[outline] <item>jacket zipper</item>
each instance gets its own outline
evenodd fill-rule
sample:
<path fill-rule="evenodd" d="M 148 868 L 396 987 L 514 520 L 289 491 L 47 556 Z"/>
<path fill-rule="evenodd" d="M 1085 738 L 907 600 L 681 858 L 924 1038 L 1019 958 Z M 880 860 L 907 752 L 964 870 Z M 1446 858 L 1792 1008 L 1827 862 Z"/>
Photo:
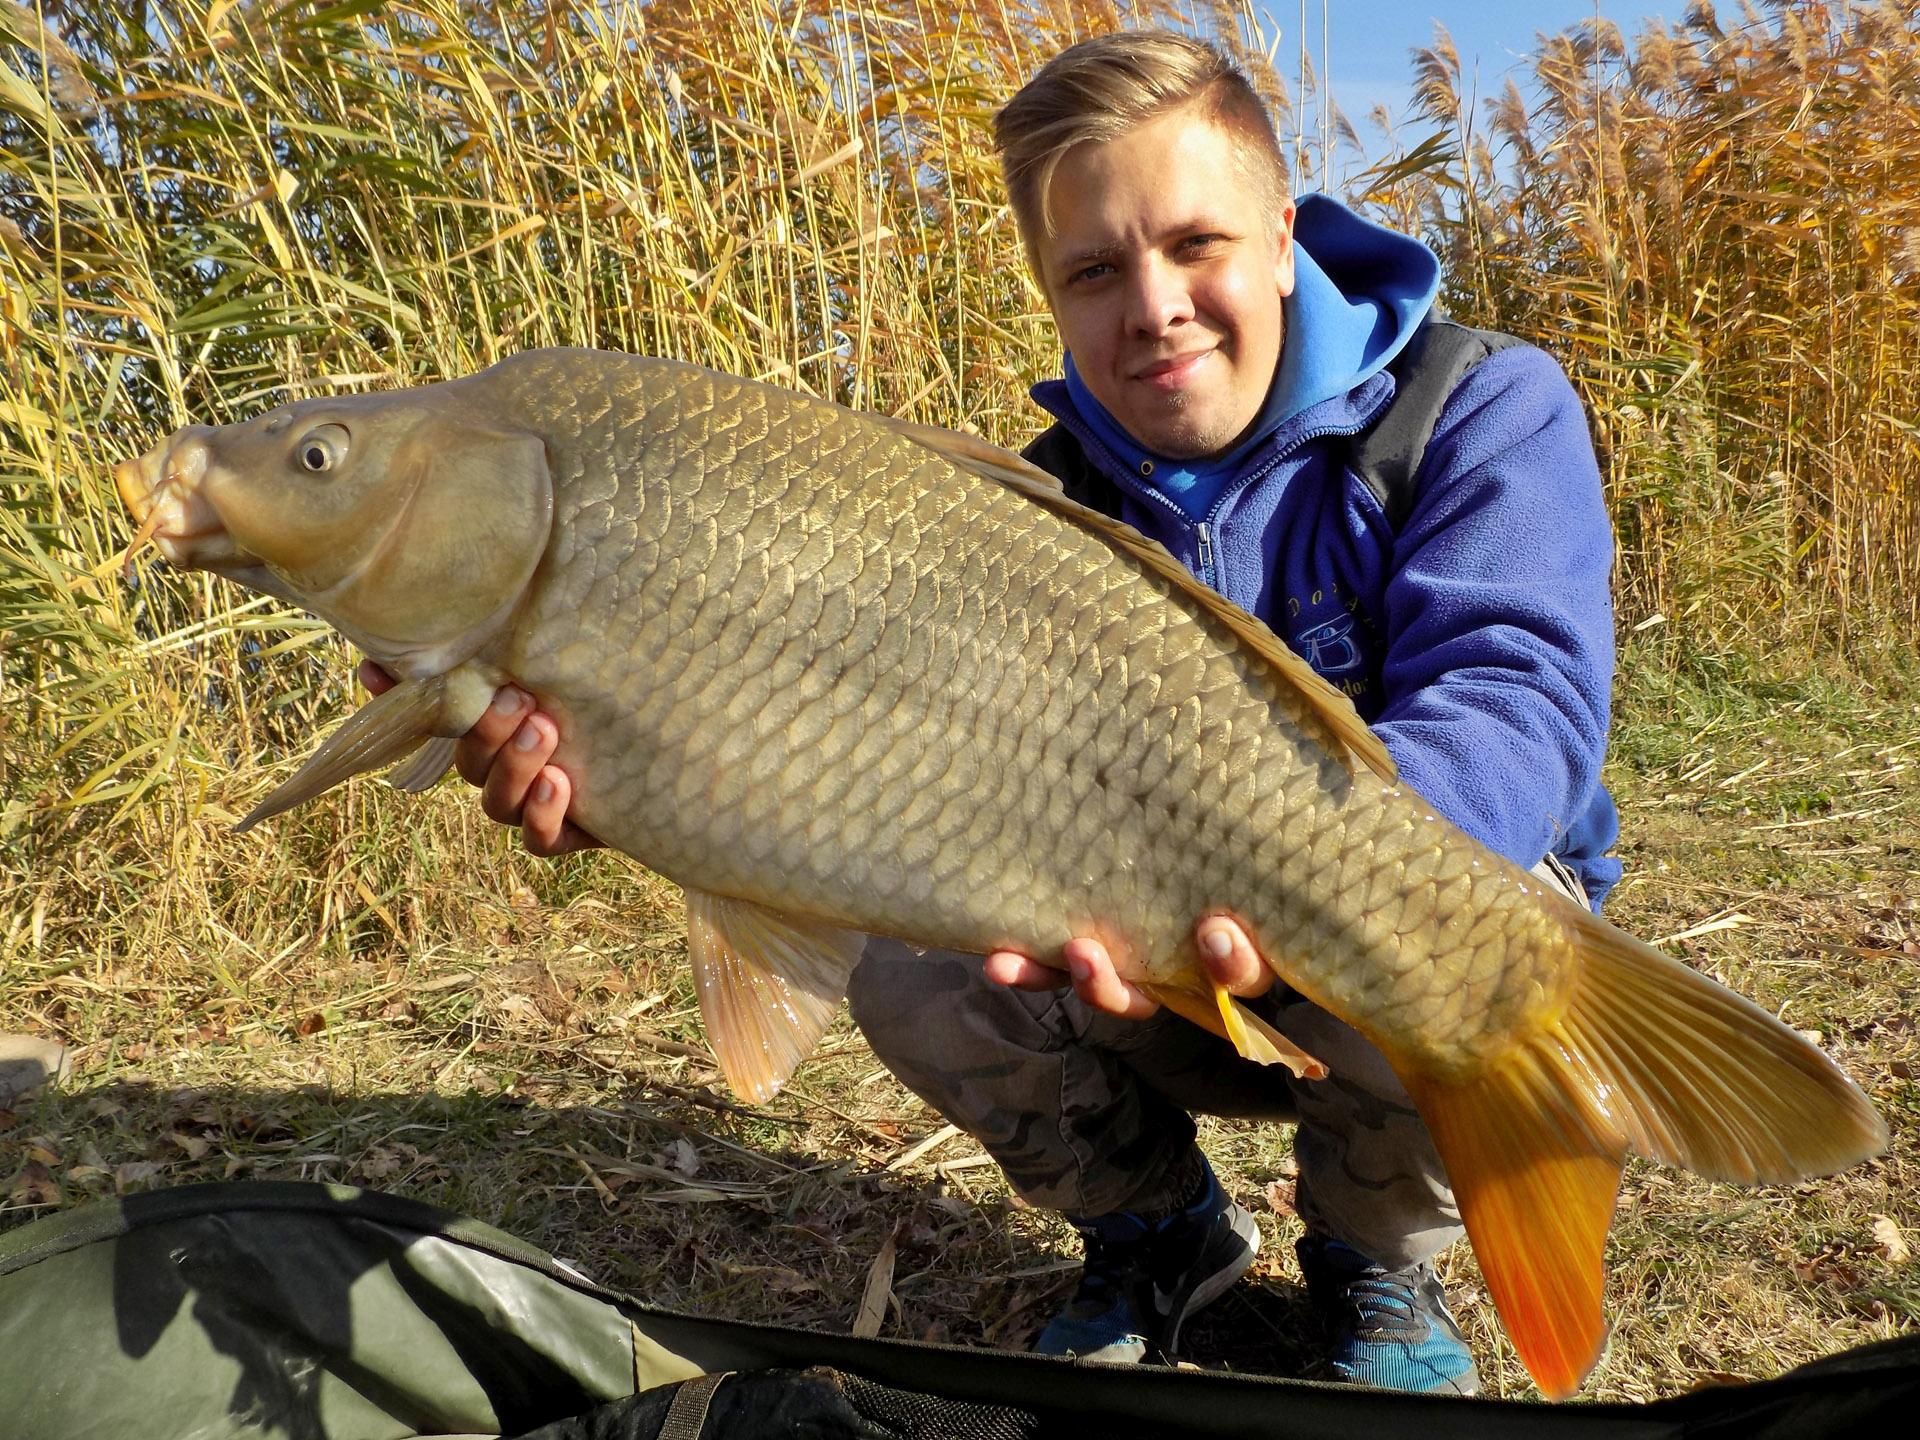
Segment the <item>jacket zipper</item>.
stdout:
<path fill-rule="evenodd" d="M 1158 503 L 1182 523 L 1195 525 L 1197 578 L 1220 594 L 1225 594 L 1223 578 L 1213 573 L 1212 522 L 1234 497 L 1306 445 L 1326 436 L 1357 434 L 1375 419 L 1383 405 L 1375 407 L 1357 423 L 1320 426 L 1295 437 L 1256 470 L 1245 475 L 1217 499 L 1205 521 L 1193 522 L 1177 504 L 1158 490 L 1138 483 L 1124 467 L 1120 467 L 1098 439 L 1079 425 L 1068 422 L 1067 428 L 1074 434 L 1089 457 L 1103 456 L 1109 463 L 1102 467 L 1111 483 L 1148 503 Z"/>
<path fill-rule="evenodd" d="M 1366 428 L 1367 420 L 1356 426 L 1333 425 L 1312 429 L 1300 435 L 1256 470 L 1247 473 L 1218 497 L 1209 512 L 1207 520 L 1198 523 L 1196 529 L 1196 546 L 1202 581 L 1223 595 L 1226 591 L 1224 575 L 1215 575 L 1211 540 L 1215 520 L 1238 495 L 1310 443 L 1329 436 L 1356 434 Z"/>

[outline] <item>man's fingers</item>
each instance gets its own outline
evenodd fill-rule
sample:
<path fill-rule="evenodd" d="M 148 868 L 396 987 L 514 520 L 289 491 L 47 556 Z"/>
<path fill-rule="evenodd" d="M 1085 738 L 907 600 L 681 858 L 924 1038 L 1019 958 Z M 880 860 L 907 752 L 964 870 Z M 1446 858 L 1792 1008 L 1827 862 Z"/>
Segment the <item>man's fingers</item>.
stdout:
<path fill-rule="evenodd" d="M 1103 944 L 1095 939 L 1083 937 L 1070 940 L 1061 950 L 1066 972 L 1039 963 L 1017 952 L 997 951 L 985 957 L 985 977 L 996 983 L 1023 990 L 1057 990 L 1070 983 L 1077 996 L 1092 1008 L 1118 1017 L 1139 1020 L 1156 1013 L 1159 1005 L 1118 975 Z"/>
<path fill-rule="evenodd" d="M 1119 977 L 1104 946 L 1097 940 L 1083 937 L 1070 940 L 1063 948 L 1062 954 L 1067 963 L 1075 992 L 1085 1003 L 1097 1010 L 1123 1018 L 1141 1020 L 1155 1014 L 1159 1006 L 1134 986 Z"/>
<path fill-rule="evenodd" d="M 1275 974 L 1263 961 L 1243 928 L 1231 915 L 1218 914 L 1203 917 L 1196 926 L 1196 946 L 1210 975 L 1236 996 L 1254 996 L 1265 993 L 1274 983 Z"/>
<path fill-rule="evenodd" d="M 505 824 L 519 824 L 530 793 L 558 744 L 558 735 L 550 720 L 538 714 L 530 715 L 511 732 L 511 738 L 497 748 L 482 784 L 482 808 L 490 818 Z"/>
<path fill-rule="evenodd" d="M 1011 988 L 1038 991 L 1062 989 L 1071 979 L 1064 970 L 1043 965 L 1017 952 L 999 951 L 986 955 L 984 967 L 986 976 L 990 981 Z"/>
<path fill-rule="evenodd" d="M 556 856 L 596 843 L 566 820 L 566 811 L 571 802 L 570 781 L 562 769 L 548 765 L 538 771 L 527 793 L 521 823 L 522 837 L 528 851 L 537 856 Z M 533 724 L 530 720 L 521 730 Z"/>
<path fill-rule="evenodd" d="M 457 744 L 454 758 L 459 772 L 469 783 L 484 787 L 489 783 L 496 758 L 521 727 L 524 718 L 533 712 L 532 698 L 514 687 L 506 686 L 496 692 L 489 707 Z M 539 767 L 540 762 L 525 770 L 521 792 Z"/>
<path fill-rule="evenodd" d="M 497 690 L 489 707 L 456 746 L 455 764 L 463 778 L 480 788 L 482 809 L 494 821 L 519 826 L 530 854 L 551 856 L 602 846 L 602 842 L 567 819 L 572 784 L 563 770 L 547 764 L 558 746 L 558 731 L 550 718 L 535 711 L 532 697 L 512 685 Z M 364 658 L 357 669 L 360 682 L 374 695 L 382 694 L 397 682 L 375 661 Z"/>

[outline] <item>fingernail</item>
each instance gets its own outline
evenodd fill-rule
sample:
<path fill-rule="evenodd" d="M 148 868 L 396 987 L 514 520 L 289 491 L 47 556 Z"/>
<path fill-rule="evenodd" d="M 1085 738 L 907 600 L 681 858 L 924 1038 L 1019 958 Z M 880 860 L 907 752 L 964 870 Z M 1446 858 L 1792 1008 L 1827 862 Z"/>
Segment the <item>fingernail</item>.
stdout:
<path fill-rule="evenodd" d="M 1231 936 L 1226 930 L 1217 928 L 1207 931 L 1202 942 L 1208 954 L 1216 959 L 1227 959 L 1233 952 L 1233 941 Z"/>
<path fill-rule="evenodd" d="M 492 708 L 497 714 L 508 715 L 516 713 L 522 708 L 524 697 L 523 693 L 512 687 L 504 687 L 496 692 L 492 701 Z"/>
<path fill-rule="evenodd" d="M 1069 971 L 1076 983 L 1086 983 L 1092 976 L 1092 966 L 1087 962 L 1078 958 L 1069 958 L 1068 963 Z"/>
<path fill-rule="evenodd" d="M 552 781 L 542 778 L 536 782 L 534 789 L 535 799 L 539 802 L 544 803 L 550 801 L 554 794 L 554 786 Z"/>
<path fill-rule="evenodd" d="M 530 723 L 521 727 L 516 733 L 514 739 L 514 747 L 523 752 L 530 752 L 538 747 L 542 738 L 537 728 Z"/>

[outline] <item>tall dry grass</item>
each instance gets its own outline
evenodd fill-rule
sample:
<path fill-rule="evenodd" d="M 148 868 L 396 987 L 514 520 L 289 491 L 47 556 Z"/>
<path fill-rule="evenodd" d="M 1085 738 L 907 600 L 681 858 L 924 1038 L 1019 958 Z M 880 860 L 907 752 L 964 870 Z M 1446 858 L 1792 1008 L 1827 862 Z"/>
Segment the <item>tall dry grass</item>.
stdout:
<path fill-rule="evenodd" d="M 1763 647 L 1790 635 L 1823 648 L 1854 648 L 1894 632 L 1907 644 L 1920 616 L 1920 59 L 1920 7 L 1911 0 L 1774 0 L 1724 27 L 1709 3 L 1693 4 L 1681 25 L 1651 25 L 1630 44 L 1604 19 L 1544 40 L 1533 66 L 1539 100 L 1530 107 L 1516 86 L 1476 108 L 1446 34 L 1417 58 L 1416 104 L 1447 138 L 1451 164 L 1403 167 L 1375 197 L 1421 228 L 1443 253 L 1456 311 L 1546 342 L 1566 361 L 1594 419 L 1623 546 L 1622 607 L 1633 617 L 1658 611 L 1697 634 Z"/>
<path fill-rule="evenodd" d="M 1027 281 L 988 147 L 991 111 L 1065 41 L 1121 23 L 1183 17 L 1271 54 L 1271 37 L 1241 5 L 1129 1 L 580 0 L 236 4 L 229 0 L 0 0 L 0 1027 L 81 1037 L 90 1081 L 64 1140 L 68 1197 L 174 1176 L 151 1153 L 199 1143 L 169 1129 L 194 1096 L 159 1094 L 147 1108 L 106 1091 L 134 1067 L 224 1087 L 252 1142 L 187 1174 L 294 1173 L 396 1184 L 391 1136 L 438 1132 L 455 1204 L 509 1224 L 520 1198 L 580 1180 L 489 1105 L 420 1124 L 419 1091 L 466 1088 L 484 1066 L 629 1076 L 607 1057 L 677 1005 L 616 990 L 468 1064 L 496 1010 L 634 954 L 650 988 L 672 983 L 679 923 L 655 886 L 601 855 L 533 861 L 457 789 L 400 801 L 365 781 L 238 839 L 226 828 L 350 701 L 348 651 L 314 623 L 213 581 L 120 562 L 127 531 L 107 470 L 185 420 L 228 421 L 289 398 L 452 376 L 526 346 L 574 343 L 666 353 L 1013 442 L 1035 425 L 1024 388 L 1058 364 L 1053 331 Z M 1545 106 L 1474 104 L 1442 43 L 1413 76 L 1435 134 L 1394 151 L 1353 184 L 1380 213 L 1426 235 L 1446 255 L 1454 310 L 1541 340 L 1566 358 L 1594 413 L 1622 535 L 1625 609 L 1724 644 L 1819 636 L 1857 646 L 1915 617 L 1916 457 L 1915 3 L 1871 9 L 1776 4 L 1763 23 L 1722 34 L 1704 14 L 1629 51 L 1610 32 L 1586 30 L 1547 46 Z M 1681 1284 L 1672 1258 L 1736 1232 L 1701 1234 L 1699 1189 L 1636 1200 L 1633 1263 L 1655 1295 L 1615 1332 L 1628 1396 L 1732 1368 L 1765 1372 L 1841 1338 L 1874 1338 L 1914 1313 L 1908 1284 L 1865 1321 L 1840 1302 L 1730 1298 L 1718 1265 Z M 1780 1230 L 1735 1246 L 1856 1262 L 1854 1210 L 1903 1212 L 1898 1167 L 1847 1199 L 1766 1204 Z M 1758 723 L 1735 725 L 1721 755 L 1689 713 L 1648 783 L 1659 807 L 1690 787 L 1746 801 Z M 1847 869 L 1814 927 L 1836 955 L 1903 955 L 1904 891 L 1863 931 L 1850 908 L 1862 871 Z M 1674 870 L 1710 868 L 1730 833 L 1825 825 L 1823 793 L 1778 818 L 1709 807 Z M 598 1231 L 605 1254 L 672 1255 L 687 1233 L 740 1232 L 739 1210 Z M 874 1073 L 804 1102 L 877 1167 L 906 1142 L 855 1116 Z M 1015 1274 L 954 1331 L 1000 1344 L 1051 1299 Z M 295 1142 L 256 1120 L 315 1078 L 389 1101 L 317 1112 Z M 1266 71 L 1297 174 L 1325 184 L 1351 131 L 1334 115 L 1303 136 Z M 1793 828 L 1845 867 L 1896 866 L 1897 838 Z M 1668 877 L 1624 900 L 1696 934 L 1700 899 Z M 1809 925 L 1792 886 L 1737 902 L 1787 935 Z M 1911 740 L 1844 782 L 1891 792 Z M 1014 1271 L 999 1227 L 972 1217 L 983 1268 Z M 1835 1009 L 1793 970 L 1768 1002 Z M 0 1224 L 45 1204 L 28 1161 Z M 1892 961 L 1864 1003 L 1901 1025 Z M 1838 752 L 1774 757 L 1792 777 L 1836 770 Z M 848 1231 L 895 1222 L 854 1189 Z M 364 1143 L 380 1167 L 326 1168 Z M 547 1243 L 581 1233 L 568 1200 Z M 742 1164 L 800 1173 L 732 1143 Z M 1301 64 L 1300 93 L 1324 99 L 1323 79 Z M 1816 973 L 1838 987 L 1853 973 L 1823 957 Z"/>
<path fill-rule="evenodd" d="M 458 375 L 529 345 L 584 344 L 669 354 L 809 389 L 847 403 L 1021 439 L 1035 423 L 1023 391 L 1058 362 L 1052 328 L 1026 279 L 988 144 L 992 109 L 1059 45 L 1096 29 L 1170 19 L 1232 37 L 1252 57 L 1276 48 L 1246 6 L 1154 0 L 1017 0 L 957 8 L 918 0 L 708 0 L 270 4 L 0 2 L 0 952 L 10 963 L 101 948 L 188 957 L 239 944 L 260 973 L 306 946 L 405 947 L 471 916 L 476 887 L 549 896 L 609 874 L 529 863 L 458 800 L 359 815 L 356 794 L 246 842 L 197 821 L 233 811 L 346 700 L 347 653 L 313 623 L 213 582 L 118 566 L 126 531 L 106 470 L 183 420 L 226 421 L 287 398 Z M 1623 611 L 1711 641 L 1865 643 L 1920 616 L 1920 3 L 1782 0 L 1735 29 L 1702 7 L 1628 45 L 1604 22 L 1546 40 L 1536 65 L 1544 100 L 1529 111 L 1516 90 L 1477 106 L 1443 35 L 1410 76 L 1432 136 L 1372 167 L 1356 186 L 1377 211 L 1423 233 L 1444 253 L 1455 312 L 1541 340 L 1564 357 L 1594 415 L 1621 537 Z M 1300 173 L 1321 182 L 1344 120 L 1298 134 L 1278 79 L 1257 59 Z"/>
<path fill-rule="evenodd" d="M 468 372 L 523 347 L 578 344 L 669 355 L 1016 442 L 1031 426 L 1024 388 L 1059 363 L 1049 323 L 1026 278 L 990 150 L 990 114 L 1047 55 L 1086 32 L 1180 17 L 1233 31 L 1227 6 L 1040 0 L 954 7 L 924 1 L 708 0 L 276 4 L 183 0 L 133 6 L 0 0 L 0 906 L 0 955 L 8 965 L 65 965 L 105 951 L 171 961 L 232 952 L 236 993 L 314 949 L 405 948 L 466 925 L 487 898 L 622 883 L 609 866 L 529 864 L 462 800 L 370 811 L 351 793 L 248 842 L 215 826 L 348 703 L 349 654 L 314 623 L 219 583 L 119 561 L 128 534 L 107 470 L 186 420 L 220 423 L 305 395 L 404 385 Z"/>

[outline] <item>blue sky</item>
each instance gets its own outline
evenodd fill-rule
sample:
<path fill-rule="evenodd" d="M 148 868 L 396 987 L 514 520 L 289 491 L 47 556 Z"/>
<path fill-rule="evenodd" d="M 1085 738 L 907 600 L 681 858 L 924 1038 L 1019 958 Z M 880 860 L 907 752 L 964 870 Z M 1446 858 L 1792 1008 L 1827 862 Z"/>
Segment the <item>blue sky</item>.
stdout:
<path fill-rule="evenodd" d="M 1464 76 L 1471 85 L 1477 69 L 1479 96 L 1490 97 L 1500 93 L 1510 73 L 1525 93 L 1530 68 L 1525 63 L 1540 33 L 1556 33 L 1598 13 L 1617 24 L 1630 42 L 1650 17 L 1676 22 L 1685 11 L 1685 0 L 1448 0 L 1328 0 L 1324 8 L 1329 20 L 1327 63 L 1333 96 L 1371 152 L 1383 148 L 1380 135 L 1367 122 L 1375 104 L 1385 104 L 1398 123 L 1406 120 L 1413 76 L 1411 49 L 1432 44 L 1435 19 L 1446 25 L 1460 54 Z M 1262 0 L 1271 33 L 1282 36 L 1274 62 L 1292 91 L 1298 86 L 1302 9 L 1300 0 Z M 1322 0 L 1306 0 L 1306 38 L 1316 72 L 1322 67 Z M 1300 118 L 1309 131 L 1318 123 L 1310 112 Z"/>

